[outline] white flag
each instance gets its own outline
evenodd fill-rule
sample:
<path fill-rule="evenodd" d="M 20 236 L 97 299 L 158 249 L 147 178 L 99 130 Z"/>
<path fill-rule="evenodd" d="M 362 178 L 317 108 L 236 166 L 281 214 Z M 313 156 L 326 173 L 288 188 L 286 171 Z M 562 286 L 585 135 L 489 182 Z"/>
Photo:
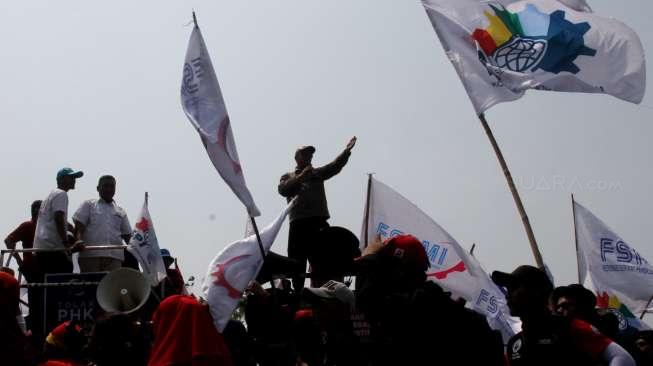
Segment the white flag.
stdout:
<path fill-rule="evenodd" d="M 217 330 L 222 332 L 245 289 L 251 281 L 255 279 L 263 264 L 263 258 L 255 235 L 251 235 L 245 238 L 230 244 L 211 261 L 203 285 L 203 293 L 209 304 L 211 313 Z M 272 245 L 288 213 L 291 203 L 285 208 L 273 222 L 259 232 L 264 249 L 267 254 Z"/>
<path fill-rule="evenodd" d="M 197 130 L 211 160 L 220 175 L 247 209 L 249 215 L 255 217 L 261 215 L 246 185 L 236 148 L 235 142 L 231 128 L 230 121 L 215 72 L 199 28 L 195 26 L 190 37 L 183 70 L 181 89 L 181 101 L 184 112 L 190 121 Z"/>
<path fill-rule="evenodd" d="M 361 244 L 365 239 L 365 228 L 367 227 L 367 237 L 372 238 L 378 234 L 384 239 L 403 234 L 411 234 L 421 241 L 426 251 L 430 264 L 427 274 L 428 279 L 434 281 L 458 297 L 464 298 L 473 309 L 485 315 L 493 328 L 501 331 L 505 342 L 520 329 L 519 322 L 509 316 L 504 294 L 493 282 L 477 261 L 462 248 L 452 236 L 416 206 L 391 188 L 372 177 L 369 198 L 368 225 L 363 224 L 363 233 L 361 237 Z"/>
<path fill-rule="evenodd" d="M 138 261 L 142 269 L 143 273 L 150 282 L 151 286 L 157 286 L 166 276 L 166 269 L 161 255 L 159 246 L 152 220 L 149 213 L 147 195 L 146 197 L 141 212 L 137 220 L 129 243 L 127 249 Z"/>
<path fill-rule="evenodd" d="M 653 294 L 653 268 L 646 259 L 641 256 L 637 250 L 630 245 L 588 210 L 578 203 L 574 201 L 575 213 L 575 221 L 579 254 L 585 260 L 579 263 L 581 273 L 588 271 L 600 302 L 617 301 L 635 313 L 640 313 L 645 310 L 647 305 Z"/>
<path fill-rule="evenodd" d="M 640 103 L 645 93 L 645 58 L 641 43 L 636 33 L 624 24 L 612 18 L 601 17 L 591 12 L 584 0 L 534 0 L 518 1 L 504 0 L 496 1 L 474 0 L 421 0 L 440 40 L 464 85 L 477 113 L 481 113 L 498 103 L 520 98 L 527 89 L 534 89 L 571 92 L 605 93 L 633 103 Z"/>

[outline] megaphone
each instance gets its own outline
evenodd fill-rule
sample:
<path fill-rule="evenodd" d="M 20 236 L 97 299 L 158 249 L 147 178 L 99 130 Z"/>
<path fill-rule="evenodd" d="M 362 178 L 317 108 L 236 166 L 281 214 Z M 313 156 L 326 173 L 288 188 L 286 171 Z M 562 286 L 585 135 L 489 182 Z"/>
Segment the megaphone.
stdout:
<path fill-rule="evenodd" d="M 101 308 L 107 312 L 114 312 L 128 314 L 138 310 L 147 302 L 151 290 L 150 285 L 146 278 L 139 272 L 130 268 L 119 268 L 109 273 L 102 279 L 97 288 L 96 294 L 96 298 Z"/>

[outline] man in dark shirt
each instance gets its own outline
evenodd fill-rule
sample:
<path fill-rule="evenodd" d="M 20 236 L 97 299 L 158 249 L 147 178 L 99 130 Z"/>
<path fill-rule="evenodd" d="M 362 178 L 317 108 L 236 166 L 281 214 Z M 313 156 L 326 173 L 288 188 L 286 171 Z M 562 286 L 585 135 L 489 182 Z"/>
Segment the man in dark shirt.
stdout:
<path fill-rule="evenodd" d="M 324 188 L 324 181 L 329 179 L 339 173 L 346 164 L 357 139 L 354 136 L 348 143 L 345 149 L 333 162 L 318 168 L 313 168 L 312 160 L 315 150 L 313 146 L 300 147 L 295 154 L 296 167 L 294 171 L 285 174 L 281 177 L 278 189 L 279 193 L 289 201 L 296 197 L 295 203 L 290 211 L 290 221 L 288 245 L 288 256 L 293 259 L 298 260 L 305 268 L 307 259 L 311 257 L 311 241 L 315 241 L 321 229 L 329 226 L 327 220 L 330 218 Z M 293 282 L 296 290 L 303 288 L 303 279 L 295 278 Z"/>
<path fill-rule="evenodd" d="M 506 348 L 508 364 L 512 366 L 527 365 L 531 366 L 546 365 L 594 365 L 598 364 L 626 366 L 634 366 L 634 360 L 624 349 L 602 334 L 588 323 L 582 320 L 566 318 L 551 314 L 548 305 L 549 299 L 554 287 L 545 272 L 535 267 L 525 265 L 520 266 L 511 273 L 492 272 L 493 281 L 507 290 L 507 304 L 512 315 L 520 317 L 523 330 L 511 338 Z"/>
<path fill-rule="evenodd" d="M 7 236 L 5 240 L 5 243 L 8 249 L 15 249 L 18 242 L 21 242 L 23 249 L 32 249 L 39 211 L 42 201 L 40 200 L 35 200 L 31 205 L 31 219 L 22 223 Z M 18 263 L 21 272 L 26 278 L 28 282 L 32 282 L 35 280 L 34 275 L 38 270 L 33 254 L 27 252 L 23 254 L 22 260 L 19 255 L 14 256 Z"/>

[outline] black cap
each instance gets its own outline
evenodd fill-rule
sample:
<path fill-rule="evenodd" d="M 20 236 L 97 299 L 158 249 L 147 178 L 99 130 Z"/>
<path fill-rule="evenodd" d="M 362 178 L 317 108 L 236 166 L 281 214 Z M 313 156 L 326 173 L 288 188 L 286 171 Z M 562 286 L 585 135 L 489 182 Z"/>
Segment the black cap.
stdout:
<path fill-rule="evenodd" d="M 523 265 L 518 267 L 511 273 L 507 273 L 498 271 L 494 271 L 491 276 L 492 279 L 497 285 L 508 288 L 515 288 L 524 285 L 549 292 L 553 290 L 553 285 L 545 271 L 529 265 Z"/>
<path fill-rule="evenodd" d="M 302 146 L 297 149 L 296 154 L 296 155 L 300 153 L 307 153 L 314 154 L 316 150 L 314 146 L 307 145 L 309 146 Z"/>
<path fill-rule="evenodd" d="M 579 307 L 584 310 L 589 309 L 594 309 L 596 306 L 597 300 L 595 295 L 590 290 L 579 284 L 570 284 L 572 285 L 558 287 L 553 290 L 552 296 L 552 300 L 555 304 L 562 297 L 571 298 L 575 300 Z"/>

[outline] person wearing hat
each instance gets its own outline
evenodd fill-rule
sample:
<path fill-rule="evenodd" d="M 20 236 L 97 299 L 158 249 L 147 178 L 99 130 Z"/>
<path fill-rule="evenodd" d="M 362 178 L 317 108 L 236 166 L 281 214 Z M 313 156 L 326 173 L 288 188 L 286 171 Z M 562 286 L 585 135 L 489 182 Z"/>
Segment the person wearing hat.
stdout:
<path fill-rule="evenodd" d="M 636 365 L 627 351 L 601 333 L 588 323 L 582 320 L 563 317 L 552 314 L 549 309 L 549 302 L 553 289 L 553 284 L 544 271 L 532 266 L 522 265 L 510 273 L 496 271 L 492 273 L 492 280 L 507 291 L 507 304 L 512 315 L 521 318 L 523 330 L 511 338 L 506 348 L 508 364 L 512 366 L 527 365 L 590 365 L 602 364 L 616 366 Z"/>
<path fill-rule="evenodd" d="M 329 179 L 338 174 L 347 163 L 352 150 L 356 142 L 355 136 L 348 143 L 343 152 L 332 162 L 319 168 L 313 168 L 312 159 L 316 149 L 312 146 L 305 146 L 298 148 L 295 154 L 296 167 L 294 171 L 282 175 L 277 191 L 289 201 L 296 198 L 289 214 L 289 220 L 288 257 L 297 260 L 305 267 L 311 253 L 311 241 L 315 241 L 320 229 L 330 226 L 327 221 L 330 217 L 324 187 L 324 181 Z M 293 282 L 296 289 L 303 288 L 303 279 L 295 278 Z"/>
<path fill-rule="evenodd" d="M 162 294 L 162 299 L 173 295 L 179 295 L 186 294 L 185 282 L 177 264 L 177 259 L 173 257 L 168 249 L 162 248 L 160 251 L 166 270 L 166 278 L 155 288 L 155 293 Z M 171 267 L 174 262 L 174 268 Z"/>
<path fill-rule="evenodd" d="M 383 241 L 378 235 L 356 262 L 358 269 L 356 280 L 356 305 L 370 323 L 370 349 L 371 365 L 473 365 L 504 366 L 503 347 L 500 334 L 490 328 L 485 317 L 463 306 L 451 298 L 450 293 L 443 290 L 437 283 L 427 279 L 426 272 L 430 265 L 427 254 L 421 241 L 414 236 L 401 234 Z"/>
<path fill-rule="evenodd" d="M 73 216 L 78 242 L 83 242 L 86 247 L 109 245 L 120 245 L 129 243 L 132 229 L 125 210 L 117 204 L 114 198 L 116 190 L 116 179 L 110 175 L 104 175 L 99 178 L 97 188 L 99 198 L 86 200 L 82 203 Z M 80 252 L 78 261 L 81 272 L 96 272 L 111 271 L 121 267 L 125 258 L 123 249 L 115 249 L 111 250 L 88 250 Z"/>
<path fill-rule="evenodd" d="M 295 335 L 298 352 L 302 360 L 309 365 L 360 365 L 364 363 L 360 356 L 358 340 L 355 336 L 351 315 L 355 308 L 355 296 L 345 283 L 330 280 L 318 288 L 303 288 L 302 301 L 304 308 L 295 313 Z M 310 320 L 304 320 L 302 315 L 308 312 Z"/>
<path fill-rule="evenodd" d="M 67 235 L 68 191 L 75 188 L 76 179 L 83 177 L 83 171 L 75 171 L 67 166 L 59 170 L 56 176 L 57 188 L 54 189 L 42 203 L 39 211 L 34 241 L 34 248 L 43 249 L 60 249 L 67 248 L 71 251 L 77 251 L 83 247 L 82 245 L 69 240 Z M 52 273 L 71 273 L 73 268 L 72 262 L 67 253 L 60 252 L 40 252 L 36 254 L 37 261 L 43 274 Z"/>

